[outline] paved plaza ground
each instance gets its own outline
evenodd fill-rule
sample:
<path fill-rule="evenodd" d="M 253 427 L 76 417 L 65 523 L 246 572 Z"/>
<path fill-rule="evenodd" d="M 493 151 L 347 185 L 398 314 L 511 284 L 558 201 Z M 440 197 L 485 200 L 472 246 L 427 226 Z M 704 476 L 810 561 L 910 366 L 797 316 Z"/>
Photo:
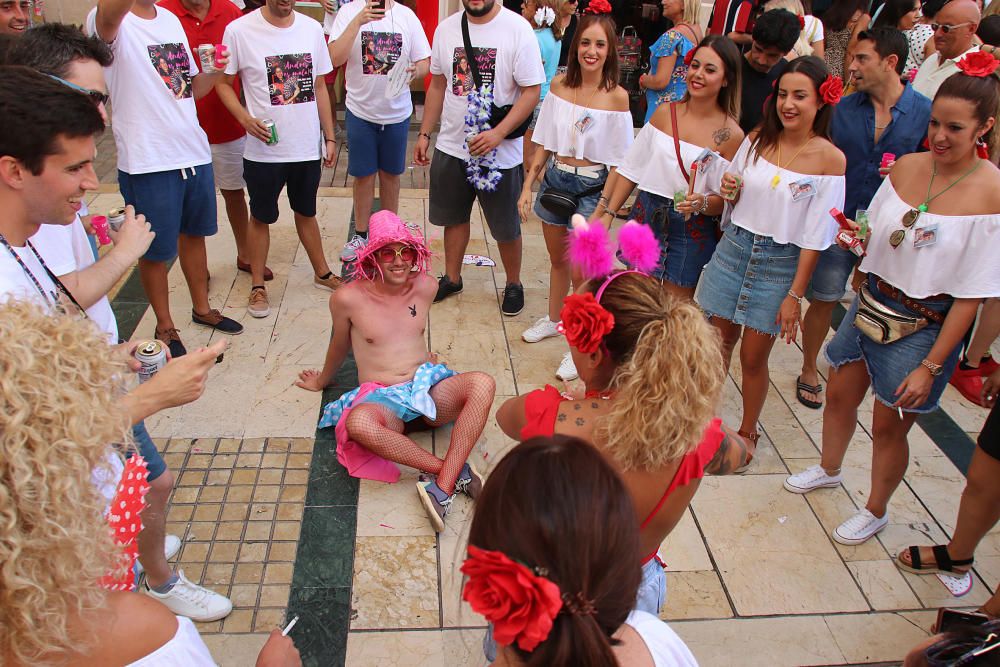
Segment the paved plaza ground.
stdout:
<path fill-rule="evenodd" d="M 270 265 L 277 277 L 268 287 L 273 313 L 263 320 L 246 316 L 250 276 L 236 273 L 234 244 L 220 201 L 219 234 L 209 240 L 211 304 L 246 325 L 213 373 L 205 395 L 194 404 L 159 414 L 147 422 L 178 480 L 169 511 L 168 529 L 185 540 L 176 561 L 189 577 L 233 598 L 235 610 L 228 618 L 199 628 L 221 666 L 251 666 L 267 632 L 295 614 L 301 619 L 292 633 L 308 665 L 482 665 L 483 621 L 461 601 L 461 562 L 472 512 L 471 502 L 458 498 L 443 534 L 434 534 L 416 498 L 416 472 L 407 468 L 395 486 L 351 479 L 337 463 L 331 430 L 315 430 L 322 404 L 354 386 L 357 377 L 350 361 L 324 396 L 293 387 L 298 371 L 322 365 L 330 330 L 327 293 L 313 288 L 308 260 L 298 242 L 286 203 L 272 233 Z M 706 478 L 679 527 L 662 548 L 668 567 L 668 597 L 663 614 L 704 665 L 837 665 L 899 662 L 909 647 L 925 637 L 939 605 L 974 607 L 985 601 L 1000 582 L 1000 528 L 989 534 L 976 553 L 975 586 L 965 598 L 955 600 L 936 578 L 899 572 L 891 559 L 905 545 L 943 543 L 953 530 L 968 457 L 987 411 L 969 405 L 949 386 L 940 413 L 922 419 L 911 435 L 911 465 L 890 506 L 890 526 L 864 546 L 846 547 L 833 542 L 829 533 L 865 501 L 871 458 L 871 399 L 865 402 L 845 466 L 845 485 L 800 496 L 782 490 L 783 477 L 818 462 L 822 415 L 795 402 L 794 385 L 801 358 L 800 347 L 777 344 L 771 358 L 772 380 L 757 457 L 745 477 Z M 524 225 L 525 312 L 511 319 L 499 314 L 499 296 L 506 281 L 501 267 L 465 267 L 465 292 L 431 308 L 428 338 L 431 349 L 457 371 L 484 370 L 497 378 L 497 403 L 552 382 L 566 343 L 559 338 L 528 345 L 519 334 L 545 312 L 548 262 L 538 220 Z M 339 169 L 324 176 L 318 215 L 328 258 L 335 259 L 350 230 L 352 211 L 345 155 Z M 155 326 L 135 276 L 122 283 L 113 302 L 125 335 L 148 340 Z M 423 170 L 405 176 L 400 215 L 423 226 L 441 271 L 442 231 L 426 223 L 427 201 Z M 171 270 L 172 310 L 189 349 L 214 338 L 187 320 L 190 301 L 178 264 Z M 102 141 L 99 171 L 105 185 L 90 203 L 100 213 L 121 203 L 115 184 L 111 136 Z M 512 444 L 491 419 L 473 457 L 476 467 L 488 471 Z M 740 409 L 738 354 L 720 408 L 726 423 L 736 424 Z M 469 252 L 499 258 L 476 210 Z M 441 456 L 448 441 L 449 429 L 416 435 L 421 444 Z"/>

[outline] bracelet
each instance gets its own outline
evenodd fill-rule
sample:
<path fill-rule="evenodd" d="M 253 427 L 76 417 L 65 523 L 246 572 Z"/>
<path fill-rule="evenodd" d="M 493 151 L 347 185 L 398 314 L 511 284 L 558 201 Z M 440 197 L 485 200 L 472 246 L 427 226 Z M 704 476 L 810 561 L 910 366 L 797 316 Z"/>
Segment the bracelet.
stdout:
<path fill-rule="evenodd" d="M 334 138 L 325 138 L 325 142 L 336 142 L 336 139 Z"/>
<path fill-rule="evenodd" d="M 921 365 L 929 371 L 931 375 L 935 377 L 941 375 L 943 371 L 943 366 L 939 364 L 934 363 L 925 358 L 921 361 Z"/>
<path fill-rule="evenodd" d="M 602 203 L 603 202 L 606 207 L 609 203 L 609 202 L 608 198 L 602 194 L 597 200 L 598 204 Z"/>
<path fill-rule="evenodd" d="M 700 214 L 704 214 L 707 210 L 709 205 L 708 198 L 708 194 L 703 195 L 703 200 L 702 204 L 696 212 L 696 213 Z"/>
<path fill-rule="evenodd" d="M 803 297 L 800 296 L 796 294 L 790 289 L 789 289 L 787 294 L 797 302 L 800 307 L 802 302 Z"/>
<path fill-rule="evenodd" d="M 429 141 L 432 138 L 430 134 L 420 131 L 422 132 L 418 132 L 418 137 L 426 137 Z"/>

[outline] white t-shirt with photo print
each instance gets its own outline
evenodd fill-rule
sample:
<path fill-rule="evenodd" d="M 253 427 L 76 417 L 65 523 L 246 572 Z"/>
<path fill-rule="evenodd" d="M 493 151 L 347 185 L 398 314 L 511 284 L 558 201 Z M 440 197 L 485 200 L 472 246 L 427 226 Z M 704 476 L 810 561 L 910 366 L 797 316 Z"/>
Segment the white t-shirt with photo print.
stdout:
<path fill-rule="evenodd" d="M 175 14 L 156 6 L 156 18 L 143 19 L 130 12 L 125 15 L 111 48 L 114 53 L 114 62 L 105 71 L 113 112 L 112 128 L 116 143 L 118 168 L 129 174 L 143 174 L 178 169 L 211 163 L 211 154 L 207 137 L 198 121 L 191 81 L 199 72 L 196 58 L 192 55 L 181 23 Z M 96 35 L 96 7 L 87 15 L 87 34 Z"/>
<path fill-rule="evenodd" d="M 248 112 L 255 118 L 273 120 L 278 134 L 278 144 L 269 145 L 252 136 L 247 136 L 243 157 L 254 162 L 278 163 L 320 160 L 323 142 L 315 89 L 316 78 L 333 70 L 321 23 L 295 11 L 292 26 L 280 28 L 268 22 L 259 9 L 229 23 L 222 38 L 231 53 L 225 73 L 240 76 Z"/>
<path fill-rule="evenodd" d="M 413 111 L 409 88 L 392 100 L 385 97 L 389 69 L 401 58 L 410 63 L 427 58 L 431 55 L 430 47 L 418 18 L 410 8 L 393 1 L 384 18 L 363 25 L 356 36 L 347 61 L 346 78 L 346 107 L 356 116 L 373 123 L 384 124 L 399 123 L 409 118 Z M 363 0 L 356 0 L 340 8 L 330 33 L 330 42 L 337 40 L 366 5 Z"/>
<path fill-rule="evenodd" d="M 485 24 L 469 23 L 470 42 L 477 55 L 478 68 L 483 82 L 493 84 L 494 102 L 498 107 L 514 104 L 520 95 L 520 87 L 539 85 L 546 81 L 539 47 L 530 24 L 520 15 L 503 8 L 492 20 Z M 430 70 L 434 75 L 445 75 L 446 85 L 440 131 L 434 148 L 459 159 L 467 159 L 465 120 L 468 107 L 467 94 L 474 86 L 472 75 L 467 64 L 461 26 L 462 11 L 450 16 L 440 23 L 434 35 Z M 497 159 L 500 169 L 508 169 L 523 163 L 522 138 L 504 140 L 498 147 Z"/>

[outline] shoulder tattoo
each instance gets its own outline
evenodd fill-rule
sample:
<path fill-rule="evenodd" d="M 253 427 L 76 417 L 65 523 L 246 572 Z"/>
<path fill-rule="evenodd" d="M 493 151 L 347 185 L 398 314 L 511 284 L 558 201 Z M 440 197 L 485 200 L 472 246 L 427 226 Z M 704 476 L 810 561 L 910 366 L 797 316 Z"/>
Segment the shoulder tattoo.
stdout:
<path fill-rule="evenodd" d="M 716 145 L 716 146 L 720 146 L 726 142 L 731 138 L 731 131 L 727 126 L 717 129 L 713 134 L 713 139 Z"/>

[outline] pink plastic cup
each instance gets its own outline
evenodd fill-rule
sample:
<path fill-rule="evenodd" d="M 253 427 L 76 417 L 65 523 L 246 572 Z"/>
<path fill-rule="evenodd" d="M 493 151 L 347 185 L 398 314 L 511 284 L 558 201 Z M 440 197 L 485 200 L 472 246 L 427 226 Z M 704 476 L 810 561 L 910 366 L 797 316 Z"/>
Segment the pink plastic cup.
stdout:
<path fill-rule="evenodd" d="M 94 230 L 100 244 L 101 245 L 108 245 L 112 243 L 112 240 L 108 234 L 109 226 L 107 218 L 101 215 L 94 215 L 91 219 L 91 225 Z"/>
<path fill-rule="evenodd" d="M 214 58 L 214 63 L 217 69 L 223 66 L 222 58 L 227 52 L 228 54 L 228 49 L 225 45 L 220 43 L 221 44 L 214 44 L 215 51 Z"/>

